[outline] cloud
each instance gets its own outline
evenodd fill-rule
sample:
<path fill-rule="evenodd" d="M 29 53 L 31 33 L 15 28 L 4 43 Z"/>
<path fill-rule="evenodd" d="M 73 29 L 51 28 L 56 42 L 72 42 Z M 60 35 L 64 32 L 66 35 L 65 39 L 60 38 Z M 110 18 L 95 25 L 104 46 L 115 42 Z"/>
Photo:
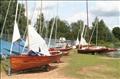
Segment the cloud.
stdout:
<path fill-rule="evenodd" d="M 75 22 L 77 22 L 79 20 L 83 20 L 85 25 L 86 23 L 87 25 L 87 13 L 85 12 L 79 12 L 75 13 L 69 17 L 65 19 L 70 23 Z M 88 16 L 89 16 L 89 26 L 93 25 L 92 24 L 93 19 L 94 21 L 94 17 L 93 16 L 90 12 Z"/>
<path fill-rule="evenodd" d="M 120 16 L 120 1 L 98 1 L 98 3 L 97 1 L 95 6 L 91 11 L 91 13 L 96 16 L 102 16 L 107 17 L 111 17 L 116 16 L 114 17 L 119 16 Z"/>
<path fill-rule="evenodd" d="M 44 10 L 48 9 L 46 10 L 51 9 L 55 8 L 55 7 L 57 3 L 57 1 L 42 1 L 42 9 Z M 41 1 L 35 1 L 38 9 L 41 8 Z"/>
<path fill-rule="evenodd" d="M 99 10 L 93 10 L 92 13 L 93 14 L 97 16 L 99 16 L 109 17 L 114 16 L 120 16 L 120 11 L 118 9 L 114 9 L 109 11 Z"/>

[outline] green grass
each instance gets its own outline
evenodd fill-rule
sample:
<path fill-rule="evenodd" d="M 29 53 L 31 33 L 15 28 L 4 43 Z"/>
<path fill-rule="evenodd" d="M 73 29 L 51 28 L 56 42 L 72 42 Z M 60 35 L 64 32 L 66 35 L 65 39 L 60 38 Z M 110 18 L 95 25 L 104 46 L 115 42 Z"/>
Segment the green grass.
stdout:
<path fill-rule="evenodd" d="M 91 55 L 78 54 L 75 52 L 76 53 L 72 53 L 70 56 L 70 60 L 68 61 L 69 63 L 67 67 L 66 65 L 64 72 L 65 70 L 65 75 L 67 76 L 74 77 L 80 79 L 120 79 L 120 59 L 115 59 L 106 57 Z"/>
<path fill-rule="evenodd" d="M 6 73 L 9 66 L 9 59 L 8 58 L 5 60 L 2 59 L 0 64 L 1 70 L 0 68 L 0 72 L 6 71 Z"/>

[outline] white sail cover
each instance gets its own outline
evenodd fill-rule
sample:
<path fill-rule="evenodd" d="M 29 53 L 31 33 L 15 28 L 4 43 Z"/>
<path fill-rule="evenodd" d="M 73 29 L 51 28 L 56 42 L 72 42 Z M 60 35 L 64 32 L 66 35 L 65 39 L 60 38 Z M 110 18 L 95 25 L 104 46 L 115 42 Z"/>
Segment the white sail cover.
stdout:
<path fill-rule="evenodd" d="M 84 38 L 82 37 L 81 36 L 80 45 L 88 45 L 88 44 Z"/>
<path fill-rule="evenodd" d="M 29 46 L 28 45 L 28 37 L 26 37 L 24 48 L 25 47 Z"/>
<path fill-rule="evenodd" d="M 61 42 L 65 42 L 66 40 L 66 38 L 64 37 L 60 37 L 59 41 Z"/>
<path fill-rule="evenodd" d="M 29 44 L 29 49 L 35 52 L 40 52 L 42 54 L 49 56 L 50 54 L 48 50 L 48 47 L 44 39 L 36 32 L 35 28 L 30 25 L 28 27 L 28 36 L 29 42 L 28 40 Z"/>
<path fill-rule="evenodd" d="M 20 35 L 17 22 L 16 23 L 16 19 L 15 21 L 13 33 L 12 43 L 18 40 L 19 38 L 20 40 Z"/>
<path fill-rule="evenodd" d="M 76 42 L 75 40 L 75 45 L 79 45 L 79 39 L 77 38 Z"/>

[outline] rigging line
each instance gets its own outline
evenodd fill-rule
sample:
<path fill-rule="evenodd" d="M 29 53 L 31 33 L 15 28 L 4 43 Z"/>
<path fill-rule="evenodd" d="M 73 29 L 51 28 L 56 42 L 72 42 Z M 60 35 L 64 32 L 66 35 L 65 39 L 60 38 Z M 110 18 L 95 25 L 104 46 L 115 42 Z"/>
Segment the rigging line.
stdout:
<path fill-rule="evenodd" d="M 45 30 L 46 28 L 45 38 L 48 38 L 48 26 L 46 22 L 45 23 Z"/>
<path fill-rule="evenodd" d="M 27 28 L 26 26 L 25 31 L 23 35 L 23 39 L 25 39 L 25 36 L 27 32 Z M 33 13 L 32 17 L 31 15 L 31 21 L 33 18 L 33 16 L 35 12 L 36 8 L 36 6 L 35 7 Z M 36 5 L 36 2 L 35 4 Z"/>
<path fill-rule="evenodd" d="M 20 8 L 18 18 L 18 27 L 19 25 L 19 24 L 21 13 L 22 8 L 23 0 L 22 1 L 22 5 L 21 3 Z M 19 47 L 19 53 L 20 51 L 20 45 Z M 19 9 L 19 4 L 18 7 Z M 19 43 L 20 43 L 20 42 L 19 41 Z"/>
<path fill-rule="evenodd" d="M 5 29 L 5 25 L 8 14 L 11 3 L 12 0 L 10 0 L 8 6 L 5 18 L 2 29 L 1 33 L 0 38 L 2 38 L 4 27 Z"/>
<path fill-rule="evenodd" d="M 37 7 L 36 2 L 34 4 L 34 9 L 31 17 L 31 21 L 33 19 L 34 15 L 35 12 Z"/>
<path fill-rule="evenodd" d="M 20 8 L 18 18 L 18 22 L 19 24 L 20 16 L 22 15 L 20 15 L 22 7 L 20 4 Z M 22 4 L 23 2 L 23 0 L 22 0 Z M 18 5 L 18 7 L 19 7 L 19 6 Z"/>
<path fill-rule="evenodd" d="M 26 1 L 26 11 L 27 23 L 27 27 L 28 39 L 28 50 L 29 48 L 29 36 L 28 25 L 29 20 L 28 19 L 28 9 L 27 0 Z"/>
<path fill-rule="evenodd" d="M 85 32 L 83 36 L 85 39 L 87 32 L 87 26 L 85 26 L 85 31 L 83 32 Z"/>
<path fill-rule="evenodd" d="M 87 17 L 87 25 L 89 26 L 88 14 L 88 0 L 86 0 L 86 5 Z M 81 36 L 82 38 L 83 36 L 84 31 L 85 33 L 85 24 L 82 29 Z"/>
<path fill-rule="evenodd" d="M 98 19 L 96 23 L 95 22 L 96 26 L 95 24 L 96 28 L 96 47 L 98 43 L 97 44 L 98 38 Z"/>
<path fill-rule="evenodd" d="M 89 19 L 88 8 L 89 10 L 88 4 L 88 0 L 86 0 L 86 11 L 87 15 L 86 13 L 87 19 L 87 27 L 85 25 L 85 31 L 84 38 L 86 35 L 87 29 L 88 26 L 89 28 Z"/>
<path fill-rule="evenodd" d="M 14 24 L 16 21 L 18 8 L 18 1 L 16 7 L 15 19 Z M 13 40 L 11 45 L 10 52 L 10 56 L 12 52 L 13 42 Z"/>
<path fill-rule="evenodd" d="M 87 25 L 89 28 L 89 20 L 88 9 L 89 9 L 88 6 L 88 0 L 86 0 L 86 5 L 87 17 Z"/>
<path fill-rule="evenodd" d="M 50 47 L 51 39 L 53 31 L 53 30 L 55 23 L 55 19 L 54 17 L 54 22 L 53 20 L 51 31 L 49 40 L 48 47 Z"/>
<path fill-rule="evenodd" d="M 48 38 L 48 27 L 47 20 L 46 22 L 44 18 L 44 24 L 46 31 L 45 30 L 46 34 L 45 32 L 45 38 Z M 45 10 L 46 12 L 47 15 L 47 10 Z"/>
<path fill-rule="evenodd" d="M 87 18 L 87 27 L 89 27 L 89 20 L 88 9 L 89 9 L 88 6 L 88 0 L 86 0 L 86 6 Z M 91 35 L 89 40 L 88 47 L 90 45 L 93 34 L 94 30 L 93 29 L 92 35 Z"/>
<path fill-rule="evenodd" d="M 95 27 L 94 27 L 91 35 L 90 38 L 88 45 L 89 46 L 93 36 L 94 30 L 95 32 Z"/>
<path fill-rule="evenodd" d="M 79 36 L 81 27 L 81 23 L 80 21 L 80 25 L 77 36 L 77 39 L 79 39 Z"/>
<path fill-rule="evenodd" d="M 57 0 L 57 13 L 56 20 L 56 24 L 55 35 L 55 43 L 57 38 L 57 34 L 58 22 L 58 11 L 59 5 L 58 1 L 60 0 Z"/>
<path fill-rule="evenodd" d="M 42 16 L 42 0 L 41 0 L 41 4 L 40 11 L 40 22 L 39 33 L 40 35 L 41 29 L 42 21 L 41 23 Z"/>

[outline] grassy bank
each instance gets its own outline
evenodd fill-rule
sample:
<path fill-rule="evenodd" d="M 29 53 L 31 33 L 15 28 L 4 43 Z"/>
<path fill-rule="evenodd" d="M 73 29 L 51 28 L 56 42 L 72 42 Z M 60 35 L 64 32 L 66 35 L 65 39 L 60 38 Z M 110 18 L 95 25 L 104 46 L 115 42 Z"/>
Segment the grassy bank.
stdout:
<path fill-rule="evenodd" d="M 75 52 L 71 54 L 70 57 L 69 63 L 67 67 L 65 67 L 65 75 L 72 77 L 75 77 L 79 79 L 120 79 L 120 59 L 111 58 L 99 56 L 89 55 L 78 54 Z"/>

